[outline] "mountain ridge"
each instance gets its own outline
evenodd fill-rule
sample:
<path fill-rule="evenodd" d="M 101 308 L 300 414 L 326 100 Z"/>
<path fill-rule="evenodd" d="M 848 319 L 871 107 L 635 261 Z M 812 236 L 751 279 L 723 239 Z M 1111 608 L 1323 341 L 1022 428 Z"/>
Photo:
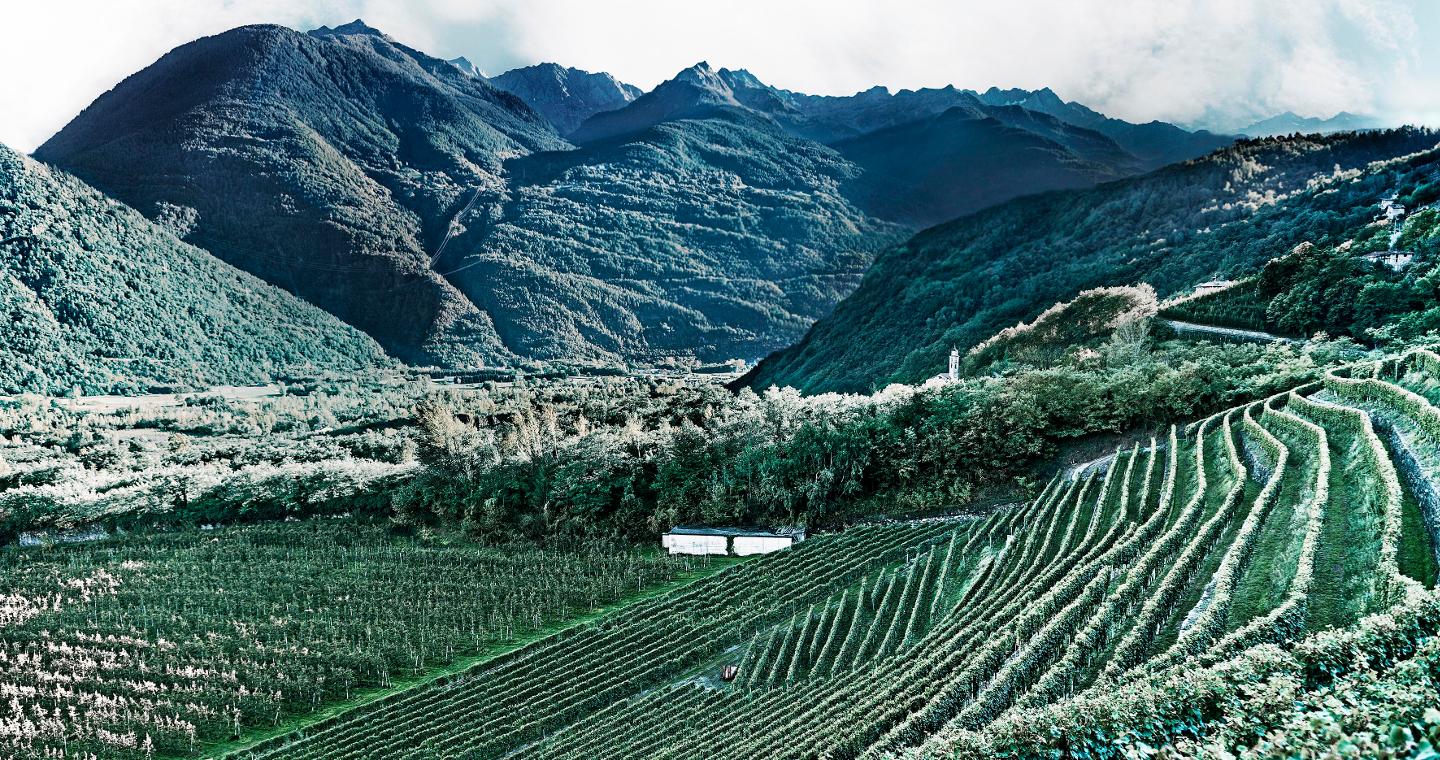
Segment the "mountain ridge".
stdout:
<path fill-rule="evenodd" d="M 492 84 L 516 95 L 545 116 L 561 135 L 570 135 L 587 119 L 595 114 L 620 108 L 644 94 L 638 87 L 621 82 L 607 72 L 593 72 L 546 62 L 529 66 L 512 69 L 489 79 Z"/>
<path fill-rule="evenodd" d="M 483 315 L 427 264 L 446 234 L 445 218 L 478 185 L 497 185 L 504 158 L 514 154 L 567 147 L 540 116 L 514 96 L 354 23 L 308 35 L 272 25 L 242 27 L 180 46 L 97 99 L 35 153 L 154 217 L 171 207 L 194 219 L 186 238 L 225 260 L 298 294 L 377 338 L 395 356 L 411 363 L 482 363 L 510 356 Z"/>

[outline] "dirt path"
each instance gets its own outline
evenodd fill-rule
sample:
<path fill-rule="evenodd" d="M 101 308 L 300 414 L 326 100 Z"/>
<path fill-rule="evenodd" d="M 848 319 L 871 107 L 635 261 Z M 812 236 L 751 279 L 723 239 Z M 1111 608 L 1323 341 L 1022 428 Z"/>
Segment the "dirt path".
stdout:
<path fill-rule="evenodd" d="M 1116 456 L 1113 452 L 1092 460 L 1074 465 L 1069 470 L 1067 476 L 1068 480 L 1076 480 L 1092 469 L 1098 468 L 1107 463 Z"/>

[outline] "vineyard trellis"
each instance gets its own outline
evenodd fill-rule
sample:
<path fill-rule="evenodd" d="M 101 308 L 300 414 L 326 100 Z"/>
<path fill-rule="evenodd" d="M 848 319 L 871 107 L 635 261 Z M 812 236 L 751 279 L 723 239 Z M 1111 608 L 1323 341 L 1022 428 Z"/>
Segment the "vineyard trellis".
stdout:
<path fill-rule="evenodd" d="M 249 730 L 268 727 L 370 688 L 387 687 L 397 678 L 412 677 L 681 576 L 691 564 L 658 555 L 604 551 L 562 552 L 524 548 L 488 549 L 466 543 L 439 547 L 390 536 L 382 528 L 337 521 L 323 521 L 136 536 L 95 545 L 0 552 L 0 691 L 10 704 L 0 715 L 0 754 L 10 757 L 189 755 Z"/>

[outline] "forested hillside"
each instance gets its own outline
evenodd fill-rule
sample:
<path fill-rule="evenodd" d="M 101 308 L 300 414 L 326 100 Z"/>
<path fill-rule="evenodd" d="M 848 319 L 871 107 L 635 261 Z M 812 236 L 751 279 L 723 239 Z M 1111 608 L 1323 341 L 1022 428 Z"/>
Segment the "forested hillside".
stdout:
<path fill-rule="evenodd" d="M 945 221 L 1027 194 L 1051 190 L 1088 187 L 1138 172 L 1139 161 L 1109 140 L 1087 130 L 1075 129 L 1017 108 L 1001 114 L 1009 123 L 970 108 L 956 107 L 930 118 L 912 121 L 835 143 L 833 147 L 863 170 L 846 187 L 858 204 L 872 214 L 918 228 Z"/>
<path fill-rule="evenodd" d="M 691 355 L 706 360 L 758 357 L 794 342 L 809 325 L 855 288 L 879 246 L 904 238 L 902 229 L 871 218 L 846 199 L 840 187 L 856 170 L 830 149 L 786 135 L 767 120 L 738 110 L 667 121 L 623 137 L 586 144 L 576 151 L 542 153 L 509 161 L 510 191 L 472 235 L 458 237 L 448 258 L 449 278 L 490 315 L 507 347 L 519 354 L 546 359 L 642 360 Z"/>
<path fill-rule="evenodd" d="M 1220 291 L 1180 301 L 1167 308 L 1164 315 L 1182 320 L 1304 338 L 1320 332 L 1378 342 L 1397 338 L 1413 339 L 1440 328 L 1440 295 L 1433 285 L 1440 270 L 1440 213 L 1432 206 L 1440 194 L 1440 184 L 1428 184 L 1405 198 L 1421 208 L 1398 225 L 1376 221 L 1359 235 L 1336 246 L 1322 248 L 1306 243 L 1266 264 L 1259 274 Z"/>
<path fill-rule="evenodd" d="M 895 381 L 915 382 L 940 372 L 951 345 L 967 349 L 1009 324 L 1029 319 L 1086 288 L 1147 282 L 1163 297 L 1187 290 L 1205 279 L 1251 274 L 1303 241 L 1332 246 L 1364 234 L 1379 212 L 1378 201 L 1398 191 L 1402 196 L 1432 197 L 1437 163 L 1436 135 L 1426 129 L 1250 140 L 1199 160 L 1088 190 L 1053 193 L 1024 198 L 932 228 L 883 253 L 857 289 L 799 343 L 766 359 L 746 380 L 752 386 L 791 385 L 808 390 L 864 390 Z"/>
<path fill-rule="evenodd" d="M 314 367 L 350 370 L 389 364 L 376 342 L 314 307 L 183 242 L 128 207 L 102 195 L 76 179 L 0 146 L 0 307 L 6 327 L 0 334 L 0 393 L 141 392 L 158 385 L 198 386 L 263 382 L 280 373 Z"/>
<path fill-rule="evenodd" d="M 495 186 L 505 156 L 565 145 L 544 120 L 515 97 L 463 73 L 450 64 L 408 49 L 358 23 L 305 35 L 279 26 L 244 27 L 183 45 L 105 94 L 35 152 L 173 229 L 178 235 L 235 265 L 299 295 L 375 337 L 393 355 L 409 362 L 476 361 L 508 356 L 489 320 L 428 265 L 447 233 L 448 220 L 480 186 Z"/>

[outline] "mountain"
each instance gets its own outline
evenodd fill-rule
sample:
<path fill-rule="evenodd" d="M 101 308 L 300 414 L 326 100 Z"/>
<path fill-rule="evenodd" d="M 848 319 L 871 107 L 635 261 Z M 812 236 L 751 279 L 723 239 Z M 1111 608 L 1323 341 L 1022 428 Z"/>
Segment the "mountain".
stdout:
<path fill-rule="evenodd" d="M 949 87 L 891 92 L 878 86 L 851 96 L 815 96 L 770 87 L 746 70 L 712 69 L 702 64 L 688 80 L 689 84 L 654 98 L 654 108 L 636 124 L 648 124 L 674 113 L 692 113 L 709 109 L 742 108 L 767 116 L 792 135 L 828 144 L 866 170 L 846 190 L 869 213 L 913 227 L 926 227 L 1021 195 L 1056 189 L 1085 187 L 1193 158 L 1232 143 L 1234 138 L 1184 130 L 1161 122 L 1138 125 L 1106 117 L 1077 103 L 1064 103 L 1052 91 L 990 90 L 983 94 Z M 617 113 L 595 120 L 613 125 L 628 114 Z"/>
<path fill-rule="evenodd" d="M 36 157 L 59 165 L 152 218 L 174 224 L 182 238 L 321 307 L 376 338 L 394 356 L 411 363 L 470 364 L 512 357 L 495 333 L 492 321 L 428 265 L 448 237 L 450 219 L 482 189 L 500 186 L 503 159 L 531 152 L 569 147 L 542 118 L 519 99 L 461 71 L 450 63 L 418 53 L 358 21 L 305 34 L 276 26 L 247 26 L 180 46 L 107 92 L 37 150 Z"/>
<path fill-rule="evenodd" d="M 536 359 L 619 362 L 694 355 L 708 360 L 758 356 L 793 342 L 853 288 L 876 251 L 912 230 L 1028 193 L 1093 184 L 1141 171 L 1143 162 L 1098 131 L 1015 105 L 989 105 L 955 88 L 822 99 L 771 88 L 748 72 L 695 65 L 643 95 L 607 76 L 542 64 L 495 78 L 525 98 L 447 62 L 415 51 L 358 21 L 305 34 L 274 26 L 244 27 L 183 45 L 102 96 L 36 152 L 212 253 L 327 310 L 375 338 L 393 356 L 409 363 L 457 366 Z M 588 114 L 565 141 L 547 118 L 563 129 Z"/>
<path fill-rule="evenodd" d="M 1069 135 L 1089 150 L 1073 150 L 1035 130 L 1008 124 L 990 116 L 978 116 L 961 106 L 932 117 L 886 128 L 833 144 L 836 150 L 864 171 L 845 186 L 853 199 L 870 214 L 919 228 L 949 220 L 1022 195 L 1051 190 L 1086 187 L 1137 172 L 1136 160 L 1099 134 L 1079 135 L 1082 131 L 1040 115 Z M 1011 117 L 1024 122 L 1030 113 L 1017 110 Z M 1085 153 L 1102 156 L 1090 160 Z"/>
<path fill-rule="evenodd" d="M 551 359 L 657 360 L 669 356 L 697 356 L 705 360 L 757 357 L 799 340 L 808 326 L 854 288 L 878 249 L 903 237 L 901 228 L 870 218 L 845 197 L 841 186 L 855 176 L 856 168 L 831 149 L 789 135 L 767 119 L 741 108 L 663 121 L 620 136 L 583 144 L 579 150 L 539 153 L 508 161 L 509 191 L 451 245 L 457 254 L 447 257 L 447 276 L 492 317 L 505 344 L 522 355 Z"/>
<path fill-rule="evenodd" d="M 702 61 L 662 83 L 621 109 L 598 113 L 585 120 L 570 136 L 573 141 L 583 143 L 633 134 L 665 122 L 687 119 L 705 118 L 737 109 L 749 109 L 740 102 L 726 80 L 707 63 Z"/>
<path fill-rule="evenodd" d="M 957 107 L 965 109 L 977 118 L 991 117 L 1009 125 L 1029 129 L 1053 140 L 1067 132 L 1088 141 L 1102 140 L 1119 155 L 1114 168 L 1129 173 L 1148 171 L 1172 163 L 1192 159 L 1233 143 L 1234 137 L 1202 131 L 1193 132 L 1159 121 L 1137 124 L 1105 116 L 1077 102 L 1063 100 L 1048 88 L 1035 91 L 993 88 L 983 93 L 949 87 L 892 92 L 880 85 L 850 96 L 817 96 L 787 91 L 765 85 L 747 71 L 721 69 L 718 73 L 735 94 L 737 100 L 772 116 L 794 134 L 830 144 L 933 116 Z"/>
<path fill-rule="evenodd" d="M 563 135 L 572 133 L 587 119 L 595 114 L 623 107 L 643 94 L 639 88 L 620 82 L 608 73 L 593 73 L 552 63 L 544 63 L 511 70 L 489 79 L 492 84 L 519 97 L 540 113 Z"/>
<path fill-rule="evenodd" d="M 388 364 L 378 344 L 322 311 L 183 242 L 158 225 L 68 175 L 0 146 L 0 311 L 7 327 L 0 335 L 0 392 L 63 394 L 75 388 L 91 393 L 143 391 L 155 385 L 247 384 L 269 381 L 271 374 L 308 365 L 341 371 Z"/>
<path fill-rule="evenodd" d="M 1033 319 L 1045 309 L 1088 288 L 1148 282 L 1164 297 L 1187 290 L 1205 279 L 1248 275 L 1303 241 L 1333 245 L 1369 230 L 1381 198 L 1395 194 L 1430 202 L 1440 193 L 1433 175 L 1440 166 L 1434 131 L 1410 129 L 1245 141 L 1204 158 L 1091 189 L 1050 193 L 1021 198 L 918 233 L 905 244 L 883 251 L 856 291 L 810 329 L 804 340 L 763 360 L 742 382 L 751 386 L 790 385 L 809 391 L 866 390 L 893 382 L 918 382 L 939 372 L 952 345 L 965 351 L 1007 325 Z"/>
<path fill-rule="evenodd" d="M 1241 129 L 1240 133 L 1253 137 L 1262 137 L 1295 134 L 1325 134 L 1342 131 L 1377 129 L 1383 126 L 1376 117 L 1357 115 L 1342 111 L 1327 120 L 1316 117 L 1302 117 L 1289 111 L 1258 121 Z"/>
<path fill-rule="evenodd" d="M 593 116 L 571 135 L 582 144 L 632 134 L 670 121 L 742 114 L 772 123 L 796 139 L 826 142 L 862 170 L 844 183 L 843 192 L 869 214 L 917 229 L 1024 194 L 1060 188 L 1082 187 L 1140 171 L 1140 162 L 1102 134 L 1070 125 L 1051 116 L 1013 107 L 987 107 L 969 93 L 952 88 L 906 91 L 892 95 L 881 87 L 846 98 L 804 95 L 770 87 L 745 70 L 716 69 L 702 62 L 644 95 L 625 108 Z"/>
<path fill-rule="evenodd" d="M 713 71 L 691 70 L 613 114 L 641 115 L 634 127 L 575 149 L 518 97 L 402 45 L 358 22 L 305 35 L 277 27 L 246 27 L 180 47 L 101 98 L 39 151 L 220 256 L 312 301 L 373 336 L 394 356 L 411 363 L 458 365 L 534 359 L 619 362 L 697 355 L 707 360 L 760 356 L 795 341 L 857 283 L 876 250 L 902 237 L 900 228 L 870 218 L 840 192 L 857 169 L 829 148 L 788 135 L 763 115 L 717 97 L 716 108 L 684 108 L 686 96 L 705 103 Z"/>
<path fill-rule="evenodd" d="M 982 94 L 976 93 L 976 98 L 990 106 L 1017 106 L 1028 111 L 1047 114 L 1074 126 L 1095 131 L 1108 137 L 1139 160 L 1146 171 L 1173 163 L 1198 157 L 1231 144 L 1235 138 L 1202 130 L 1192 132 L 1168 123 L 1157 121 L 1138 124 L 1108 117 L 1074 101 L 1064 101 L 1049 88 L 1033 91 L 1018 89 L 1003 90 L 993 87 Z"/>
<path fill-rule="evenodd" d="M 464 56 L 461 56 L 447 61 L 463 72 L 470 76 L 483 79 L 487 77 L 479 67 Z"/>

